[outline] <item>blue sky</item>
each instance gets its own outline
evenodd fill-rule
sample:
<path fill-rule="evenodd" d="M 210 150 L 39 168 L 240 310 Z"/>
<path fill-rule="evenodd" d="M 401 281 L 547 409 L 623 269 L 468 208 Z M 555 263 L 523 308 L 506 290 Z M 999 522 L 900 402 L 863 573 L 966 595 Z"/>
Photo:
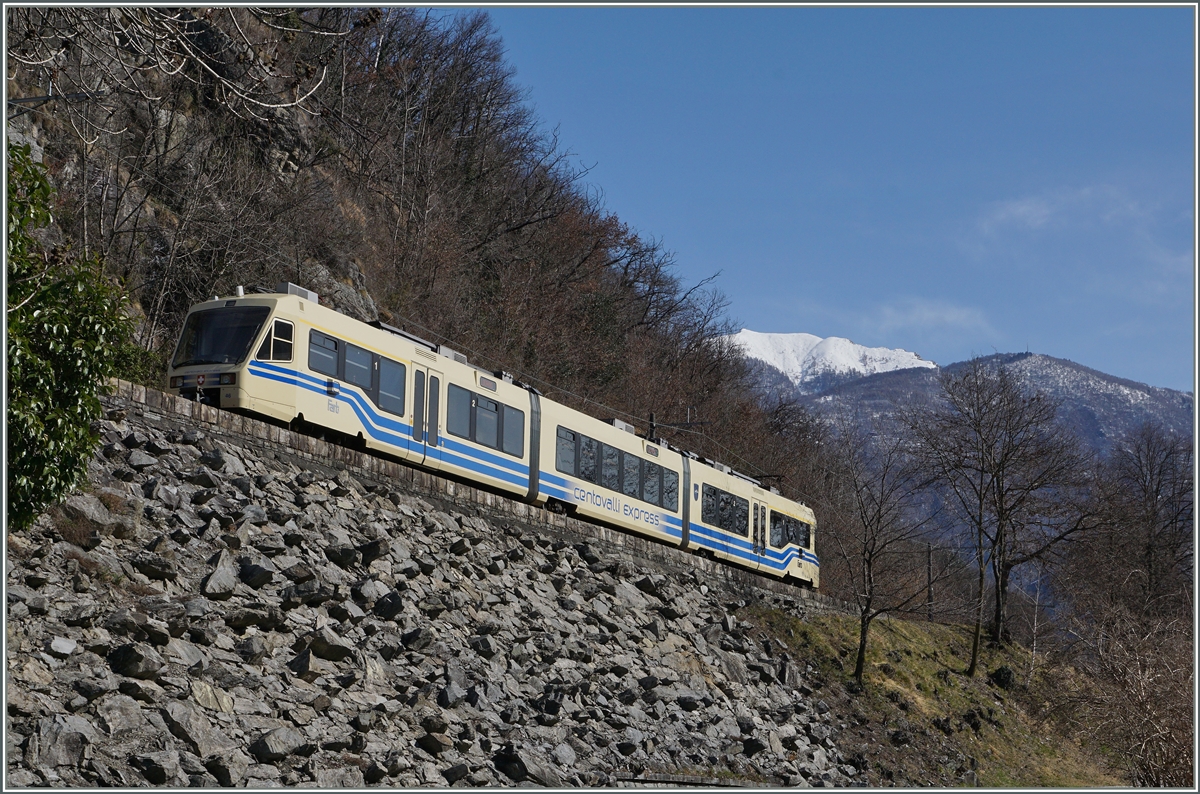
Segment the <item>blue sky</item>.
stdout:
<path fill-rule="evenodd" d="M 642 235 L 662 240 L 688 284 L 720 271 L 716 285 L 730 299 L 729 315 L 751 330 L 847 337 L 863 345 L 905 348 L 944 365 L 980 354 L 1032 350 L 1150 384 L 1191 390 L 1194 376 L 1194 50 L 1192 8 L 492 8 L 488 9 L 537 116 L 590 171 L 588 181 L 603 193 L 605 206 Z"/>

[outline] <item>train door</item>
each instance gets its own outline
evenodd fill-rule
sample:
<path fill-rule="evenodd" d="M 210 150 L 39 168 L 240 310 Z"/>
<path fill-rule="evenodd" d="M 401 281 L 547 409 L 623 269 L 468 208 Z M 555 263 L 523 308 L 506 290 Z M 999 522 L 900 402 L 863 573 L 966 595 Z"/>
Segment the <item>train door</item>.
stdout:
<path fill-rule="evenodd" d="M 442 457 L 442 443 L 440 429 L 441 407 L 443 402 L 442 393 L 442 373 L 429 368 L 414 365 L 414 392 L 412 435 L 412 449 L 419 463 L 430 468 L 439 468 Z"/>
<path fill-rule="evenodd" d="M 753 564 L 760 569 L 767 569 L 766 552 L 768 533 L 767 521 L 768 517 L 767 506 L 762 502 L 756 499 L 751 499 L 751 518 L 752 530 L 751 535 L 753 547 Z"/>

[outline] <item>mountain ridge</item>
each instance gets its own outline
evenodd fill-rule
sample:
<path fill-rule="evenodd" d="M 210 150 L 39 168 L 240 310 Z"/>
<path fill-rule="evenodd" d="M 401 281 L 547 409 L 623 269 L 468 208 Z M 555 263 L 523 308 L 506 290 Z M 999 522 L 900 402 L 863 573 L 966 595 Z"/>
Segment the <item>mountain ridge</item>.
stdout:
<path fill-rule="evenodd" d="M 1156 421 L 1173 432 L 1193 434 L 1194 393 L 1150 385 L 1105 373 L 1078 363 L 1039 353 L 998 353 L 980 358 L 990 367 L 1007 366 L 1026 387 L 1040 390 L 1060 401 L 1060 417 L 1094 451 L 1105 454 L 1118 439 L 1145 421 Z M 958 372 L 967 362 L 956 362 L 942 367 L 901 349 L 896 356 L 879 355 L 879 359 L 890 363 L 921 362 L 913 366 L 901 366 L 858 374 L 843 370 L 831 376 L 826 372 L 814 377 L 811 373 L 797 378 L 785 369 L 795 361 L 784 356 L 769 360 L 770 346 L 760 344 L 746 352 L 753 379 L 765 400 L 792 399 L 822 415 L 848 407 L 868 414 L 894 416 L 902 407 L 935 398 L 940 371 Z M 803 336 L 820 340 L 811 334 L 797 335 L 757 335 L 782 337 Z"/>

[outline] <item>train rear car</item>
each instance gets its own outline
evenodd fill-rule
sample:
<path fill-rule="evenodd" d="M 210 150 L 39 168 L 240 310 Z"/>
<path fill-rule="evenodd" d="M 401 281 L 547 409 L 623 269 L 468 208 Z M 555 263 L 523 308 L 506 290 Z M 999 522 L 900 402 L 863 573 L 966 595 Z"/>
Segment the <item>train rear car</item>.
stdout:
<path fill-rule="evenodd" d="M 690 525 L 690 548 L 770 576 L 791 579 L 813 588 L 819 586 L 819 562 L 815 552 L 815 521 L 811 510 L 718 463 L 705 463 L 692 465 Z"/>

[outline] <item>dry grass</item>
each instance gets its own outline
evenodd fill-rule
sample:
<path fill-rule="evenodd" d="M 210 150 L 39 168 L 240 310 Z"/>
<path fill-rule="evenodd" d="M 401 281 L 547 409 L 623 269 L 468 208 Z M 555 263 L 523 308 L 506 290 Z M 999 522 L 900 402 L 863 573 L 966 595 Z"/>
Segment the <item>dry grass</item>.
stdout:
<path fill-rule="evenodd" d="M 128 498 L 117 492 L 109 490 L 104 490 L 95 494 L 101 503 L 113 514 L 122 514 L 128 512 Z"/>
<path fill-rule="evenodd" d="M 969 661 L 970 631 L 968 627 L 899 620 L 879 620 L 872 625 L 862 693 L 847 693 L 857 649 L 858 620 L 842 616 L 821 616 L 805 621 L 773 610 L 751 607 L 744 611 L 745 619 L 786 644 L 790 655 L 813 666 L 826 685 L 813 696 L 824 698 L 847 727 L 840 740 L 844 748 L 870 747 L 866 754 L 871 785 L 959 785 L 973 760 L 978 785 L 996 787 L 1085 787 L 1122 785 L 1096 756 L 1058 726 L 1036 719 L 1032 693 L 1022 687 L 1029 658 L 1024 648 L 981 648 L 979 671 L 973 680 L 962 675 Z M 985 677 L 1003 664 L 1017 672 L 1018 684 L 1009 691 L 997 689 Z M 895 731 L 902 730 L 909 738 L 897 746 Z"/>
<path fill-rule="evenodd" d="M 64 541 L 81 548 L 86 549 L 90 547 L 93 528 L 88 522 L 78 519 L 70 519 L 60 512 L 55 521 L 55 530 Z"/>

